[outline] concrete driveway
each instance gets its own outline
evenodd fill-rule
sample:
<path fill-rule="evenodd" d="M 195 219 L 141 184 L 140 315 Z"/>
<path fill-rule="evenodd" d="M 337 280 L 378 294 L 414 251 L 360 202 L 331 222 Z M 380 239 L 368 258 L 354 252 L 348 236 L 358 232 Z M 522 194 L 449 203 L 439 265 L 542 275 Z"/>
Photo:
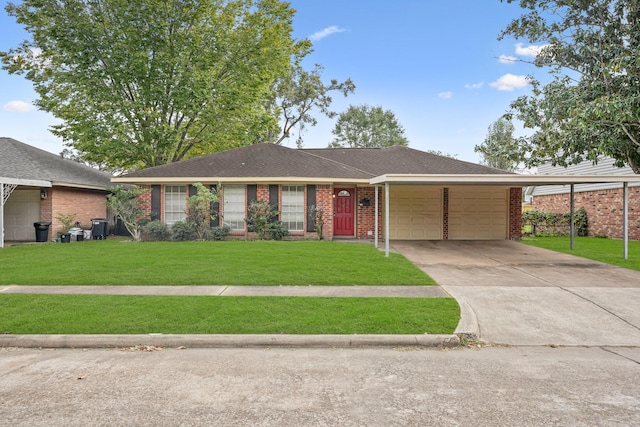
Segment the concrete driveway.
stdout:
<path fill-rule="evenodd" d="M 640 272 L 633 271 L 510 241 L 430 241 L 414 242 L 392 242 L 391 249 L 404 255 L 438 282 L 461 305 L 461 321 L 456 332 L 474 332 L 482 341 L 514 345 L 640 346 Z"/>

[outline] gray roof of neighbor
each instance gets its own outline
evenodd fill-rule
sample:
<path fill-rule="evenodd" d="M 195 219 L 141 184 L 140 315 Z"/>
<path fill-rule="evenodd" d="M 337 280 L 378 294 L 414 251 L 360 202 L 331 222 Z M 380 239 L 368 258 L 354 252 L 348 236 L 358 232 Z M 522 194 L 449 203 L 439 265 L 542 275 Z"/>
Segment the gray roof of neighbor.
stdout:
<path fill-rule="evenodd" d="M 105 189 L 111 186 L 111 175 L 71 160 L 66 159 L 54 154 L 20 142 L 12 138 L 0 137 L 0 177 L 48 181 L 55 185 L 87 187 Z"/>
<path fill-rule="evenodd" d="M 186 178 L 281 177 L 360 179 L 368 179 L 385 174 L 505 174 L 505 171 L 437 155 L 401 146 L 382 148 L 346 149 L 293 149 L 270 143 L 263 143 L 197 157 L 178 162 L 145 169 L 127 174 L 122 178 L 173 178 L 182 177 Z"/>

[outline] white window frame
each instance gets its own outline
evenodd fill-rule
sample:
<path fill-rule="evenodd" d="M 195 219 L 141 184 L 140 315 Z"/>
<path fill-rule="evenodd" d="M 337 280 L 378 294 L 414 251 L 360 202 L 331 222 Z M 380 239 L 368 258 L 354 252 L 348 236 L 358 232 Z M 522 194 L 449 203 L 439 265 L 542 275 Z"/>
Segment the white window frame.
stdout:
<path fill-rule="evenodd" d="M 304 185 L 281 185 L 281 197 L 282 201 L 281 206 L 281 220 L 287 227 L 290 232 L 304 232 L 305 208 Z"/>
<path fill-rule="evenodd" d="M 223 208 L 222 217 L 223 225 L 230 227 L 231 231 L 245 231 L 246 226 L 245 222 L 246 208 L 246 202 L 245 185 L 224 185 L 222 189 L 223 199 Z"/>
<path fill-rule="evenodd" d="M 164 185 L 164 223 L 170 226 L 176 222 L 186 220 L 187 196 L 187 190 L 186 185 Z"/>

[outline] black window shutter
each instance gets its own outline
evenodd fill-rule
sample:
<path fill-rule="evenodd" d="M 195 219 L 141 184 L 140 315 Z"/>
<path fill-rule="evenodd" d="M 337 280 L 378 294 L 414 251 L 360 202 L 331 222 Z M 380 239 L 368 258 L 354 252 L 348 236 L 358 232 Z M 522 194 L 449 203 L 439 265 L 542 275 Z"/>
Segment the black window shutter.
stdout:
<path fill-rule="evenodd" d="M 217 201 L 212 203 L 211 208 L 211 213 L 215 215 L 215 217 L 214 218 L 210 220 L 210 227 L 218 227 L 219 225 L 219 218 L 220 214 L 219 209 L 219 201 Z M 211 187 L 209 188 L 214 192 L 218 191 L 217 190 L 217 185 L 213 184 L 209 186 Z"/>
<path fill-rule="evenodd" d="M 193 196 L 197 194 L 197 190 L 195 186 L 190 184 L 189 183 L 188 189 L 189 197 Z"/>
<path fill-rule="evenodd" d="M 256 200 L 257 200 L 257 185 L 247 185 L 247 197 L 246 208 L 247 210 L 250 204 L 250 203 Z M 248 231 L 252 232 L 254 231 L 253 227 L 249 227 Z"/>
<path fill-rule="evenodd" d="M 275 210 L 279 211 L 279 203 L 278 194 L 279 186 L 277 185 L 269 185 L 269 203 L 273 210 Z M 278 218 L 276 214 L 270 219 L 272 223 L 273 222 L 277 221 Z"/>
<path fill-rule="evenodd" d="M 161 198 L 161 185 L 151 185 L 151 220 L 160 220 L 161 216 L 160 217 L 161 208 L 160 204 Z"/>
<path fill-rule="evenodd" d="M 308 232 L 312 232 L 316 231 L 314 213 L 310 209 L 311 207 L 316 205 L 316 185 L 307 185 L 307 203 L 306 207 L 307 213 L 307 226 L 306 228 Z"/>

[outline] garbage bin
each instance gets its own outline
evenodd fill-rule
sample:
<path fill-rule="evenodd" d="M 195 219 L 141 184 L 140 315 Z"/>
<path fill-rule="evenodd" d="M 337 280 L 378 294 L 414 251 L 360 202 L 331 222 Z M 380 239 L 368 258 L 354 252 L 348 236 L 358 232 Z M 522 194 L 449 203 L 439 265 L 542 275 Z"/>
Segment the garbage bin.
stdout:
<path fill-rule="evenodd" d="M 49 227 L 51 224 L 51 222 L 36 222 L 34 223 L 36 238 L 36 242 L 48 242 Z"/>
<path fill-rule="evenodd" d="M 76 228 L 72 228 L 69 230 L 69 234 L 72 236 L 72 240 L 78 241 L 82 241 L 83 239 L 83 230 L 80 228 L 74 227 Z"/>
<path fill-rule="evenodd" d="M 107 220 L 104 218 L 95 218 L 91 219 L 92 223 L 91 235 L 93 240 L 99 240 L 106 239 L 107 227 Z"/>

